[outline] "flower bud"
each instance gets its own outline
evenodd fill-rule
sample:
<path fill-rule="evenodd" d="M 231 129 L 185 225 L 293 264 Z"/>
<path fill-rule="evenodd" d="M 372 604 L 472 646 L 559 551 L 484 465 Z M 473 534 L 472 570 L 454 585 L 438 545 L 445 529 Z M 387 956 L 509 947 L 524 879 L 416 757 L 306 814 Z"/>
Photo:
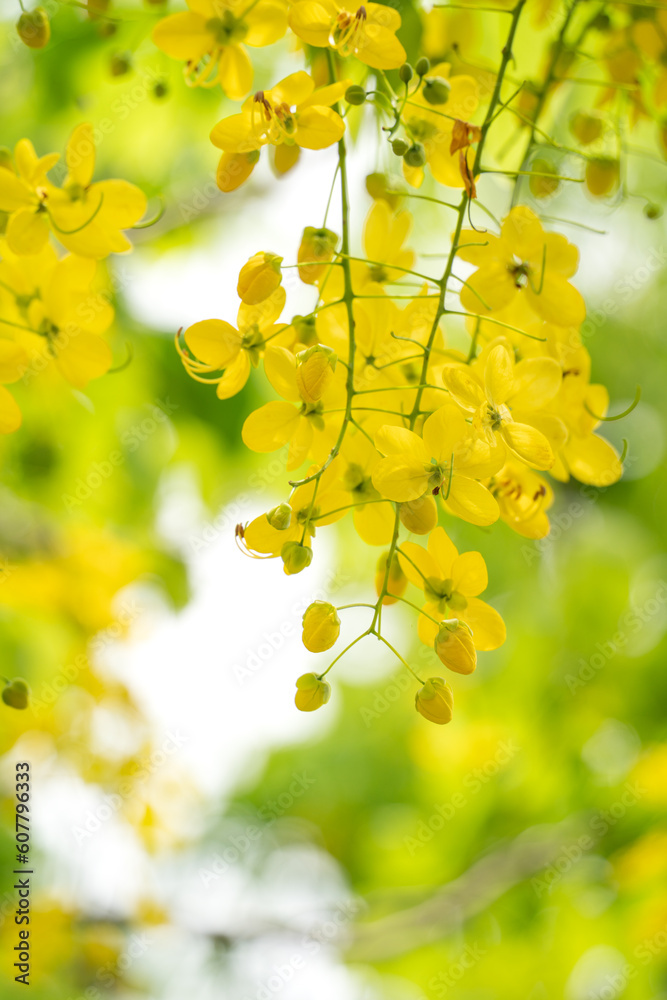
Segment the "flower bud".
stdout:
<path fill-rule="evenodd" d="M 314 601 L 306 610 L 302 619 L 302 640 L 305 647 L 312 652 L 322 652 L 332 647 L 338 639 L 340 632 L 340 619 L 334 606 L 328 602 L 320 601 Z"/>
<path fill-rule="evenodd" d="M 585 175 L 585 182 L 587 190 L 595 197 L 607 197 L 616 192 L 620 182 L 620 163 L 618 159 L 607 157 L 599 157 L 587 161 Z"/>
<path fill-rule="evenodd" d="M 417 710 L 424 718 L 438 725 L 444 725 L 451 721 L 453 713 L 453 692 L 449 684 L 442 677 L 433 677 L 428 679 L 415 696 L 415 706 Z"/>
<path fill-rule="evenodd" d="M 431 77 L 425 79 L 422 91 L 422 95 L 427 102 L 432 105 L 441 105 L 447 103 L 449 99 L 451 88 L 449 81 L 441 77 Z"/>
<path fill-rule="evenodd" d="M 271 252 L 259 252 L 249 259 L 240 272 L 237 287 L 237 293 L 244 303 L 250 305 L 256 305 L 267 299 L 280 285 L 282 278 L 280 265 L 284 259 Z"/>
<path fill-rule="evenodd" d="M 316 317 L 312 315 L 308 316 L 304 316 L 297 314 L 292 319 L 292 326 L 298 339 L 301 343 L 309 345 L 317 341 L 316 322 Z"/>
<path fill-rule="evenodd" d="M 570 130 L 577 140 L 583 145 L 588 145 L 600 138 L 602 134 L 604 125 L 603 119 L 596 115 L 581 111 L 573 116 L 570 122 Z"/>
<path fill-rule="evenodd" d="M 421 77 L 425 76 L 430 70 L 430 60 L 426 57 L 422 57 L 416 62 L 415 69 L 418 76 Z"/>
<path fill-rule="evenodd" d="M 647 203 L 644 207 L 643 212 L 646 218 L 650 220 L 655 220 L 659 219 L 663 215 L 662 210 L 660 206 L 654 203 Z"/>
<path fill-rule="evenodd" d="M 408 581 L 399 563 L 397 554 L 393 553 L 387 583 L 387 594 L 383 597 L 382 604 L 387 605 L 395 603 L 404 593 L 407 587 Z M 380 556 L 376 568 L 375 582 L 376 592 L 378 597 L 382 591 L 385 580 L 389 552 L 385 552 Z"/>
<path fill-rule="evenodd" d="M 298 678 L 296 682 L 297 690 L 295 697 L 296 707 L 301 711 L 308 712 L 316 710 L 329 701 L 331 690 L 330 685 L 313 673 L 306 673 Z"/>
<path fill-rule="evenodd" d="M 421 535 L 427 534 L 438 524 L 438 509 L 435 499 L 430 493 L 418 499 L 401 503 L 399 507 L 399 518 L 408 531 Z"/>
<path fill-rule="evenodd" d="M 393 153 L 397 156 L 403 157 L 409 148 L 409 144 L 403 139 L 399 138 L 395 138 L 392 142 L 392 149 Z"/>
<path fill-rule="evenodd" d="M 275 529 L 281 531 L 286 529 L 290 525 L 292 511 L 290 506 L 287 502 L 282 502 L 267 512 L 266 517 L 270 525 Z"/>
<path fill-rule="evenodd" d="M 403 158 L 407 165 L 411 167 L 418 167 L 423 166 L 426 161 L 425 151 L 423 145 L 420 143 L 416 143 L 408 148 Z"/>
<path fill-rule="evenodd" d="M 19 710 L 23 710 L 28 707 L 29 697 L 29 688 L 26 682 L 19 678 L 15 678 L 5 686 L 2 692 L 2 699 L 5 704 Z"/>
<path fill-rule="evenodd" d="M 375 200 L 384 199 L 392 209 L 396 208 L 399 202 L 399 195 L 389 192 L 388 176 L 380 172 L 376 172 L 366 176 L 366 189 L 369 195 Z"/>
<path fill-rule="evenodd" d="M 296 383 L 301 397 L 306 403 L 313 404 L 319 401 L 331 382 L 336 368 L 337 356 L 332 348 L 320 344 L 316 344 L 296 354 Z"/>
<path fill-rule="evenodd" d="M 47 14 L 44 8 L 38 7 L 31 11 L 22 13 L 17 23 L 17 33 L 26 46 L 36 49 L 45 48 L 50 38 L 50 25 Z"/>
<path fill-rule="evenodd" d="M 296 541 L 289 541 L 284 544 L 281 549 L 281 557 L 283 561 L 285 574 L 289 575 L 293 575 L 298 573 L 309 566 L 313 557 L 313 553 L 311 548 Z"/>
<path fill-rule="evenodd" d="M 131 70 L 132 66 L 131 57 L 129 53 L 117 53 L 111 57 L 109 66 L 111 75 L 117 77 L 125 75 Z"/>
<path fill-rule="evenodd" d="M 557 178 L 557 170 L 551 162 L 545 159 L 537 159 L 532 163 L 531 170 L 531 175 L 529 179 L 529 186 L 532 194 L 537 198 L 547 198 L 558 190 L 560 182 Z M 545 174 L 554 175 L 549 177 L 545 176 L 535 176 L 532 172 L 539 175 Z"/>
<path fill-rule="evenodd" d="M 406 62 L 399 69 L 398 73 L 399 77 L 402 82 L 408 84 L 413 77 L 414 73 L 412 66 Z"/>
<path fill-rule="evenodd" d="M 159 80 L 154 84 L 153 91 L 153 95 L 155 99 L 160 100 L 166 97 L 169 92 L 169 88 L 167 83 L 163 80 Z"/>
<path fill-rule="evenodd" d="M 359 106 L 365 103 L 366 95 L 364 88 L 358 85 L 352 85 L 345 91 L 345 99 L 350 105 Z"/>
<path fill-rule="evenodd" d="M 304 283 L 312 285 L 325 273 L 327 264 L 333 259 L 338 241 L 337 234 L 325 228 L 319 229 L 312 227 L 306 227 L 303 232 L 302 238 L 298 253 L 298 270 L 299 276 Z"/>
<path fill-rule="evenodd" d="M 434 642 L 434 650 L 444 665 L 455 672 L 463 674 L 470 674 L 475 670 L 477 663 L 477 657 L 470 627 L 464 622 L 455 618 L 441 622 L 439 631 Z"/>

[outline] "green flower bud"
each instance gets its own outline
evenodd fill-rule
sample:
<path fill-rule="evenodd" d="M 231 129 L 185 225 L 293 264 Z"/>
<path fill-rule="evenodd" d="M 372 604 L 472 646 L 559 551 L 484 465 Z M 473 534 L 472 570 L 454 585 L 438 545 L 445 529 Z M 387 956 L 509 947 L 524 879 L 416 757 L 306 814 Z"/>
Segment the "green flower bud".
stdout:
<path fill-rule="evenodd" d="M 168 95 L 169 91 L 168 85 L 163 81 L 157 81 L 154 86 L 153 91 L 153 95 L 157 100 L 162 99 Z"/>
<path fill-rule="evenodd" d="M 117 77 L 125 75 L 130 71 L 132 66 L 131 57 L 129 53 L 120 53 L 112 56 L 110 63 L 110 71 L 112 76 Z"/>
<path fill-rule="evenodd" d="M 298 678 L 296 683 L 297 689 L 295 700 L 296 707 L 301 711 L 308 712 L 316 710 L 328 702 L 331 694 L 330 685 L 313 673 L 306 673 Z"/>
<path fill-rule="evenodd" d="M 413 77 L 414 73 L 412 66 L 406 62 L 400 67 L 398 72 L 400 80 L 404 83 L 408 84 Z"/>
<path fill-rule="evenodd" d="M 422 95 L 427 102 L 432 105 L 441 105 L 447 103 L 449 99 L 451 88 L 449 81 L 441 77 L 432 77 L 425 79 L 422 91 Z"/>
<path fill-rule="evenodd" d="M 419 167 L 424 165 L 426 161 L 425 151 L 423 145 L 420 143 L 415 143 L 405 152 L 403 159 L 410 167 Z"/>
<path fill-rule="evenodd" d="M 430 60 L 426 57 L 421 57 L 417 62 L 415 68 L 416 72 L 419 77 L 423 77 L 429 72 L 430 68 Z"/>
<path fill-rule="evenodd" d="M 662 215 L 662 209 L 657 205 L 653 203 L 647 203 L 644 207 L 643 211 L 646 218 L 650 220 L 654 220 L 659 219 Z"/>
<path fill-rule="evenodd" d="M 392 142 L 392 149 L 395 155 L 398 156 L 403 157 L 409 148 L 409 144 L 403 139 L 399 138 L 395 138 Z"/>
<path fill-rule="evenodd" d="M 369 195 L 375 200 L 382 199 L 386 201 L 392 209 L 395 209 L 399 203 L 399 195 L 388 193 L 389 184 L 387 176 L 384 173 L 376 172 L 366 176 L 366 189 Z"/>
<path fill-rule="evenodd" d="M 336 609 L 332 604 L 322 601 L 315 601 L 305 611 L 302 621 L 303 628 L 302 633 L 302 640 L 305 647 L 312 652 L 322 652 L 332 647 L 338 639 L 340 632 L 340 619 Z"/>
<path fill-rule="evenodd" d="M 36 49 L 45 48 L 50 38 L 50 26 L 47 14 L 44 8 L 38 7 L 31 11 L 22 13 L 17 23 L 17 33 L 26 46 Z"/>
<path fill-rule="evenodd" d="M 399 507 L 399 518 L 408 531 L 421 535 L 427 534 L 438 524 L 438 508 L 434 498 L 430 493 L 416 500 L 403 502 Z"/>
<path fill-rule="evenodd" d="M 305 316 L 298 314 L 292 318 L 292 325 L 297 335 L 300 342 L 306 344 L 310 344 L 317 340 L 316 325 L 316 319 L 315 315 Z"/>
<path fill-rule="evenodd" d="M 277 530 L 285 530 L 290 525 L 292 511 L 290 506 L 287 502 L 282 502 L 267 512 L 266 517 L 270 525 Z"/>
<path fill-rule="evenodd" d="M 475 670 L 477 663 L 477 657 L 470 627 L 464 622 L 455 618 L 441 622 L 439 631 L 434 642 L 434 650 L 444 665 L 455 672 L 463 674 L 470 674 Z"/>
<path fill-rule="evenodd" d="M 333 349 L 324 345 L 316 344 L 296 354 L 296 379 L 297 387 L 302 399 L 309 404 L 317 403 L 332 381 L 337 362 L 337 355 Z"/>
<path fill-rule="evenodd" d="M 550 161 L 539 158 L 533 161 L 530 171 L 536 174 L 548 174 L 554 176 L 531 176 L 529 179 L 529 186 L 532 194 L 537 198 L 547 198 L 558 190 L 560 182 L 556 177 L 558 171 Z"/>
<path fill-rule="evenodd" d="M 417 710 L 424 718 L 438 725 L 444 725 L 451 721 L 453 713 L 453 691 L 447 682 L 442 677 L 433 677 L 428 679 L 415 696 L 415 706 Z"/>
<path fill-rule="evenodd" d="M 570 129 L 573 134 L 582 145 L 588 145 L 600 138 L 602 135 L 604 127 L 604 120 L 597 114 L 580 111 L 575 113 L 570 122 Z"/>
<path fill-rule="evenodd" d="M 18 710 L 23 710 L 28 707 L 29 699 L 29 688 L 26 682 L 20 678 L 16 678 L 7 684 L 2 692 L 2 699 L 5 704 Z"/>
<path fill-rule="evenodd" d="M 610 157 L 599 157 L 587 160 L 585 174 L 585 185 L 590 194 L 598 198 L 607 197 L 613 195 L 619 187 L 620 181 L 620 163 L 618 159 Z"/>
<path fill-rule="evenodd" d="M 345 99 L 350 105 L 359 106 L 365 103 L 366 99 L 366 93 L 363 87 L 356 85 L 352 85 L 345 91 Z"/>
<path fill-rule="evenodd" d="M 285 574 L 289 575 L 293 575 L 298 573 L 309 566 L 313 557 L 312 549 L 296 541 L 289 541 L 282 546 L 281 553 L 281 557 L 283 561 Z"/>

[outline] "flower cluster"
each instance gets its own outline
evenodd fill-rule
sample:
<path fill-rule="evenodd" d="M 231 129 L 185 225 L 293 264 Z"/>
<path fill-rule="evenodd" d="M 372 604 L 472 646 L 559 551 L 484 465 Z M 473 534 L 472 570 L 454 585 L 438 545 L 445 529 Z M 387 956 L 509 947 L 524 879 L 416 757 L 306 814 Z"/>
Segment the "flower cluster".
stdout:
<path fill-rule="evenodd" d="M 100 261 L 109 255 L 132 249 L 124 231 L 136 225 L 146 211 L 146 197 L 139 188 L 123 180 L 94 181 L 95 147 L 92 125 L 82 124 L 73 131 L 65 153 L 67 172 L 61 184 L 53 183 L 48 176 L 61 158 L 56 152 L 39 158 L 31 142 L 25 138 L 16 145 L 13 157 L 7 149 L 0 158 L 0 218 L 3 224 L 0 245 L 0 433 L 14 432 L 21 424 L 20 408 L 5 384 L 21 381 L 28 383 L 34 374 L 53 369 L 72 386 L 80 389 L 112 368 L 112 352 L 104 336 L 115 318 Z"/>

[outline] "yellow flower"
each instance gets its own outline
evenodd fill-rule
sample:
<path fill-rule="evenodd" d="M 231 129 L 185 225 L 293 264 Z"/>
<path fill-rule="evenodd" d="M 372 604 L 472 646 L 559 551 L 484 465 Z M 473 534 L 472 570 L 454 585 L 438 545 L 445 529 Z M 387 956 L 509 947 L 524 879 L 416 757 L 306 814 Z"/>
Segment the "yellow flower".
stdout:
<path fill-rule="evenodd" d="M 256 305 L 266 300 L 276 291 L 282 280 L 281 265 L 283 258 L 269 252 L 259 252 L 249 259 L 240 271 L 237 287 L 237 292 L 243 303 L 250 305 Z"/>
<path fill-rule="evenodd" d="M 502 344 L 497 344 L 488 352 L 483 372 L 483 380 L 466 366 L 446 366 L 442 372 L 442 379 L 454 401 L 466 411 L 473 414 L 473 428 L 493 446 L 501 442 L 514 454 L 528 465 L 540 469 L 549 469 L 554 463 L 554 457 L 550 443 L 545 434 L 534 425 L 533 411 L 544 406 L 554 398 L 561 385 L 561 368 L 552 358 L 527 358 L 515 365 L 510 351 Z M 545 418 L 549 431 L 556 435 L 561 426 L 559 420 L 552 424 Z"/>
<path fill-rule="evenodd" d="M 270 522 L 266 514 L 260 515 L 239 532 L 244 550 L 249 555 L 259 557 L 278 557 L 287 543 L 294 542 L 309 547 L 318 527 L 332 524 L 345 516 L 349 500 L 348 495 L 337 484 L 338 473 L 335 460 L 317 481 L 312 481 L 295 488 L 289 500 L 291 516 L 288 524 L 282 528 L 276 528 Z M 316 466 L 311 469 L 311 473 L 318 471 Z"/>
<path fill-rule="evenodd" d="M 123 180 L 110 180 L 92 183 L 95 158 L 95 149 L 92 126 L 86 123 L 79 126 L 72 133 L 66 151 L 68 174 L 61 188 L 48 181 L 46 175 L 59 159 L 58 154 L 49 154 L 39 160 L 30 141 L 21 139 L 14 150 L 18 175 L 7 169 L 0 170 L 0 210 L 10 212 L 6 236 L 9 247 L 16 254 L 38 254 L 46 244 L 50 228 L 61 243 L 74 254 L 100 259 L 112 252 L 125 252 L 132 246 L 121 230 L 131 228 L 146 211 L 146 197 L 137 187 Z"/>
<path fill-rule="evenodd" d="M 244 43 L 253 47 L 262 47 L 273 43 L 284 35 L 287 27 L 287 5 L 279 0 L 249 0 L 242 9 L 232 0 L 189 0 L 190 11 L 173 14 L 159 21 L 152 31 L 152 38 L 157 47 L 174 59 L 185 61 L 184 71 L 186 82 L 193 86 L 214 86 L 217 82 L 232 100 L 242 100 L 252 86 L 253 70 Z"/>
<path fill-rule="evenodd" d="M 218 186 L 224 191 L 234 191 L 249 175 L 250 169 L 242 169 L 235 173 L 231 172 L 229 156 L 248 156 L 266 145 L 293 150 L 298 147 L 315 150 L 326 148 L 339 140 L 345 132 L 345 124 L 336 111 L 330 107 L 343 96 L 349 80 L 315 90 L 315 82 L 305 71 L 299 71 L 285 78 L 270 90 L 259 91 L 245 102 L 241 112 L 223 119 L 213 129 L 210 136 L 212 144 L 224 151 L 217 175 Z M 254 162 L 247 161 L 247 167 L 254 168 Z"/>
<path fill-rule="evenodd" d="M 106 331 L 113 321 L 114 313 L 106 295 L 93 286 L 97 266 L 95 261 L 71 255 L 55 262 L 38 297 L 33 298 L 27 308 L 26 315 L 31 332 L 17 331 L 17 338 L 32 357 L 35 371 L 39 371 L 45 360 L 52 360 L 62 376 L 75 388 L 84 388 L 89 381 L 106 373 L 112 365 L 112 356 L 109 344 L 99 335 Z"/>
<path fill-rule="evenodd" d="M 418 712 L 429 721 L 442 725 L 446 724 L 451 721 L 453 714 L 453 692 L 450 686 L 443 678 L 435 677 L 428 679 L 415 696 L 415 706 Z"/>
<path fill-rule="evenodd" d="M 322 601 L 314 601 L 305 611 L 302 621 L 302 640 L 305 647 L 312 652 L 322 652 L 332 647 L 338 639 L 340 632 L 340 619 L 336 609 L 332 604 Z"/>
<path fill-rule="evenodd" d="M 264 369 L 270 383 L 284 399 L 267 403 L 249 415 L 243 426 L 242 438 L 248 448 L 261 453 L 274 451 L 289 443 L 287 470 L 298 468 L 307 457 L 324 462 L 340 429 L 345 392 L 342 378 L 335 379 L 328 357 L 314 354 L 314 361 L 323 356 L 325 371 L 332 377 L 323 381 L 319 389 L 326 386 L 319 399 L 301 390 L 305 384 L 302 376 L 300 385 L 298 360 L 287 348 L 268 346 L 264 358 Z M 327 415 L 326 408 L 330 406 L 337 412 Z M 308 351 L 316 350 L 312 346 Z"/>
<path fill-rule="evenodd" d="M 405 50 L 395 35 L 401 26 L 401 16 L 391 7 L 374 3 L 367 3 L 354 10 L 332 0 L 299 0 L 290 8 L 289 25 L 296 35 L 310 45 L 317 47 L 332 47 L 344 57 L 355 56 L 371 68 L 385 70 L 397 68 L 406 60 Z"/>
<path fill-rule="evenodd" d="M 548 536 L 550 527 L 547 511 L 553 502 L 553 490 L 545 479 L 519 461 L 510 460 L 488 483 L 489 488 L 498 501 L 501 519 L 520 535 L 533 539 L 538 539 Z"/>
<path fill-rule="evenodd" d="M 386 456 L 376 467 L 373 474 L 373 483 L 381 495 L 398 502 L 417 500 L 429 492 L 442 497 L 446 509 L 465 520 L 478 525 L 488 525 L 497 520 L 499 513 L 497 502 L 486 487 L 474 478 L 481 470 L 478 457 L 465 446 L 469 429 L 459 409 L 447 403 L 434 412 L 426 421 L 423 428 L 423 437 L 405 428 L 386 425 L 379 430 L 375 440 L 376 448 Z M 489 461 L 490 450 L 485 458 Z"/>
<path fill-rule="evenodd" d="M 544 232 L 538 219 L 531 210 L 523 206 L 516 206 L 502 224 L 500 237 L 487 232 L 482 238 L 477 231 L 466 230 L 461 233 L 460 243 L 476 244 L 459 249 L 457 256 L 479 268 L 468 279 L 460 294 L 462 306 L 469 312 L 486 315 L 507 307 L 518 297 L 524 297 L 531 310 L 542 319 L 563 326 L 579 326 L 585 317 L 585 304 L 579 291 L 567 281 L 576 273 L 578 262 L 578 249 L 560 234 Z"/>
<path fill-rule="evenodd" d="M 215 319 L 200 321 L 187 328 L 184 335 L 185 341 L 191 355 L 181 349 L 177 340 L 176 345 L 186 370 L 195 380 L 217 384 L 217 397 L 225 400 L 239 393 L 246 383 L 252 366 L 258 366 L 266 338 L 275 332 L 275 324 L 285 304 L 286 294 L 282 287 L 278 287 L 268 298 L 258 305 L 250 306 L 242 303 L 237 315 L 238 330 L 225 321 Z M 220 376 L 206 377 L 219 371 L 223 372 Z"/>
<path fill-rule="evenodd" d="M 400 548 L 399 561 L 408 580 L 424 591 L 426 602 L 418 621 L 418 635 L 427 646 L 432 645 L 439 631 L 439 622 L 446 618 L 456 618 L 466 623 L 471 628 L 475 649 L 480 650 L 494 650 L 505 642 L 506 632 L 504 623 L 498 612 L 478 597 L 488 586 L 488 575 L 484 560 L 479 552 L 468 552 L 460 554 L 442 527 L 437 527 L 431 533 L 426 548 L 411 542 L 403 542 Z"/>
<path fill-rule="evenodd" d="M 605 416 L 609 405 L 609 392 L 602 384 L 589 384 L 590 359 L 585 349 L 581 348 L 577 355 L 578 363 L 567 368 L 563 375 L 561 390 L 555 402 L 555 408 L 567 428 L 567 437 L 557 453 L 556 463 L 550 471 L 554 478 L 567 482 L 571 474 L 582 483 L 599 487 L 607 487 L 621 479 L 623 467 L 616 449 L 606 440 L 595 433 L 600 424 L 600 418 Z"/>
<path fill-rule="evenodd" d="M 330 686 L 328 682 L 321 680 L 315 673 L 307 673 L 298 678 L 296 683 L 297 689 L 295 700 L 296 707 L 301 711 L 314 711 L 329 701 L 331 692 Z"/>
<path fill-rule="evenodd" d="M 325 228 L 317 229 L 309 226 L 304 229 L 298 253 L 298 273 L 302 281 L 307 284 L 314 284 L 330 270 L 327 265 L 333 258 L 339 238 L 337 234 Z"/>
<path fill-rule="evenodd" d="M 352 427 L 346 434 L 341 451 L 341 462 L 345 464 L 345 469 L 341 476 L 341 484 L 350 494 L 348 502 L 355 505 L 353 509 L 353 520 L 355 529 L 362 540 L 370 545 L 385 545 L 391 542 L 395 521 L 395 512 L 391 503 L 381 497 L 372 480 L 373 471 L 381 459 L 379 454 L 365 435 Z"/>
<path fill-rule="evenodd" d="M 450 65 L 443 63 L 433 67 L 429 75 L 440 77 L 449 84 L 449 97 L 445 104 L 434 107 L 426 100 L 421 92 L 413 97 L 405 108 L 404 118 L 411 138 L 422 145 L 427 163 L 435 179 L 440 183 L 449 187 L 460 188 L 464 186 L 458 149 L 451 151 L 454 127 L 456 120 L 467 122 L 477 109 L 479 102 L 479 84 L 472 76 L 456 75 L 450 78 Z M 403 160 L 403 170 L 406 181 L 418 188 L 423 181 L 424 169 L 420 166 L 411 166 Z"/>

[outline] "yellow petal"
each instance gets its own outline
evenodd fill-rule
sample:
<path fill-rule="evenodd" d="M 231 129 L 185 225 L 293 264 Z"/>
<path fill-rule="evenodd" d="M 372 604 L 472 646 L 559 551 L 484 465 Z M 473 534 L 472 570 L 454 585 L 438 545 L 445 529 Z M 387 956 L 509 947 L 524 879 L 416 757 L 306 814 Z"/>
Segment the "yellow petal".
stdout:
<path fill-rule="evenodd" d="M 447 579 L 452 577 L 452 568 L 456 559 L 458 558 L 458 552 L 454 544 L 447 534 L 444 528 L 438 527 L 432 533 L 428 542 L 428 550 L 437 564 L 438 571 L 436 575 L 443 579 Z"/>
<path fill-rule="evenodd" d="M 566 461 L 572 475 L 582 483 L 599 487 L 606 487 L 618 481 L 622 477 L 623 467 L 616 451 L 610 443 L 596 435 L 592 434 L 586 437 L 572 436 L 568 441 L 565 448 Z"/>
<path fill-rule="evenodd" d="M 486 400 L 484 390 L 477 379 L 466 366 L 458 365 L 447 365 L 442 370 L 442 381 L 457 404 L 469 411 L 476 411 Z"/>
<path fill-rule="evenodd" d="M 239 44 L 225 45 L 220 59 L 219 70 L 219 80 L 222 88 L 229 98 L 236 101 L 241 101 L 250 90 L 253 78 L 253 67 L 245 48 Z"/>
<path fill-rule="evenodd" d="M 240 113 L 224 118 L 214 126 L 210 134 L 210 140 L 214 146 L 227 152 L 236 153 L 247 153 L 260 148 L 261 143 L 253 136 L 250 116 L 244 113 Z"/>
<path fill-rule="evenodd" d="M 501 344 L 492 349 L 488 356 L 485 367 L 485 389 L 490 402 L 497 406 L 505 403 L 511 392 L 513 384 L 513 362 L 508 350 Z"/>
<path fill-rule="evenodd" d="M 242 428 L 242 438 L 247 447 L 258 452 L 271 452 L 285 445 L 296 432 L 301 418 L 298 408 L 288 402 L 274 401 L 264 405 L 249 415 Z"/>
<path fill-rule="evenodd" d="M 218 398 L 223 399 L 231 398 L 239 392 L 245 385 L 249 377 L 251 364 L 248 352 L 244 350 L 240 350 L 235 360 L 231 363 L 218 383 L 216 391 Z"/>
<path fill-rule="evenodd" d="M 229 152 L 222 155 L 219 161 L 216 173 L 216 182 L 219 189 L 227 193 L 237 189 L 243 183 L 247 180 L 252 172 L 257 161 L 255 156 L 251 154 Z"/>
<path fill-rule="evenodd" d="M 281 347 L 268 346 L 264 356 L 264 367 L 266 376 L 273 387 L 284 399 L 294 402 L 300 401 L 300 396 L 296 380 L 296 360 L 291 351 Z"/>
<path fill-rule="evenodd" d="M 476 650 L 483 651 L 488 651 L 496 649 L 504 643 L 506 636 L 506 629 L 503 619 L 496 610 L 484 602 L 475 597 L 471 597 L 468 601 L 467 607 L 460 613 L 460 617 L 469 625 L 473 633 L 473 642 Z"/>
<path fill-rule="evenodd" d="M 261 0 L 256 6 L 252 6 L 242 18 L 248 29 L 245 39 L 246 44 L 255 47 L 259 47 L 269 45 L 283 37 L 287 29 L 287 9 L 285 4 L 271 0 Z"/>
<path fill-rule="evenodd" d="M 77 388 L 84 388 L 89 381 L 106 373 L 112 364 L 112 355 L 108 344 L 99 336 L 71 329 L 67 334 L 62 335 L 67 341 L 62 347 L 58 345 L 56 349 L 56 364 L 61 373 L 69 383 Z"/>
<path fill-rule="evenodd" d="M 313 426 L 311 421 L 304 417 L 300 417 L 296 426 L 296 430 L 290 439 L 286 467 L 288 471 L 298 468 L 308 457 L 313 441 Z"/>
<path fill-rule="evenodd" d="M 309 74 L 302 70 L 287 76 L 271 89 L 268 93 L 269 99 L 273 105 L 284 103 L 290 106 L 301 106 L 310 98 L 315 88 L 314 80 Z"/>
<path fill-rule="evenodd" d="M 48 241 L 49 227 L 46 215 L 41 213 L 37 214 L 32 208 L 26 208 L 17 212 L 10 217 L 7 227 L 6 236 L 8 245 L 13 252 L 20 255 L 34 255 L 39 253 L 44 247 Z"/>
<path fill-rule="evenodd" d="M 13 212 L 36 203 L 36 197 L 26 184 L 10 170 L 2 168 L 0 172 L 0 211 Z"/>
<path fill-rule="evenodd" d="M 214 40 L 211 34 L 206 30 L 204 17 L 193 12 L 180 12 L 169 16 L 158 22 L 155 26 L 152 33 L 152 40 L 159 49 L 174 59 L 198 62 L 201 57 L 213 47 Z"/>
<path fill-rule="evenodd" d="M 418 635 L 421 641 L 430 648 L 433 649 L 434 643 L 439 631 L 439 625 L 431 619 L 441 619 L 442 615 L 436 603 L 427 603 L 423 605 L 422 610 L 426 614 L 419 614 L 418 619 Z"/>
<path fill-rule="evenodd" d="M 238 331 L 227 322 L 216 319 L 211 319 L 198 322 L 187 328 L 184 335 L 186 343 L 196 358 L 215 369 L 220 370 L 232 363 L 237 356 L 241 348 L 241 337 Z"/>
<path fill-rule="evenodd" d="M 315 150 L 326 148 L 339 140 L 345 132 L 345 124 L 338 114 L 330 108 L 322 107 L 309 107 L 298 113 L 296 130 L 294 137 L 297 144 L 303 148 Z"/>
<path fill-rule="evenodd" d="M 305 0 L 297 3 L 291 8 L 288 19 L 290 28 L 301 39 L 311 45 L 318 47 L 327 47 L 329 43 L 331 16 L 325 8 L 314 0 Z"/>
<path fill-rule="evenodd" d="M 389 499 L 400 502 L 418 499 L 428 490 L 428 474 L 424 469 L 424 462 L 397 455 L 393 455 L 381 460 L 373 471 L 372 480 L 375 487 L 381 495 Z"/>
<path fill-rule="evenodd" d="M 389 503 L 373 503 L 355 508 L 353 514 L 354 526 L 361 539 L 368 545 L 386 545 L 390 543 L 393 535 L 395 516 L 393 505 Z"/>
<path fill-rule="evenodd" d="M 404 427 L 385 424 L 375 433 L 375 447 L 382 455 L 401 455 L 405 457 L 412 456 L 428 464 L 431 457 L 427 452 L 423 441 L 418 435 Z"/>
<path fill-rule="evenodd" d="M 401 544 L 401 552 L 399 552 L 399 563 L 405 575 L 411 583 L 424 590 L 425 581 L 429 578 L 442 579 L 438 564 L 431 553 L 418 544 L 409 541 Z"/>
<path fill-rule="evenodd" d="M 80 185 L 85 188 L 91 183 L 93 175 L 95 162 L 95 146 L 92 125 L 88 123 L 84 123 L 75 128 L 68 142 L 66 153 L 66 160 L 70 181 Z"/>
<path fill-rule="evenodd" d="M 456 446 L 468 432 L 468 426 L 460 409 L 449 402 L 434 412 L 425 422 L 423 430 L 423 438 L 425 451 L 429 460 L 434 457 L 439 463 L 449 462 Z"/>
<path fill-rule="evenodd" d="M 528 465 L 538 469 L 548 469 L 554 464 L 554 455 L 548 441 L 544 435 L 535 428 L 527 424 L 511 422 L 503 425 L 501 429 L 502 436 L 508 448 Z"/>
<path fill-rule="evenodd" d="M 499 518 L 499 508 L 496 500 L 485 486 L 476 481 L 453 473 L 449 496 L 444 502 L 446 507 L 449 511 L 467 522 L 482 526 L 494 523 Z"/>
<path fill-rule="evenodd" d="M 572 285 L 561 274 L 547 270 L 545 274 L 541 291 L 537 295 L 528 285 L 524 290 L 527 300 L 536 313 L 548 322 L 554 323 L 561 326 L 578 326 L 584 321 L 586 313 L 585 304 L 580 292 Z"/>
<path fill-rule="evenodd" d="M 402 45 L 396 37 L 393 31 L 377 23 L 371 23 L 367 21 L 360 39 L 357 44 L 355 55 L 363 62 L 371 68 L 385 70 L 397 68 L 406 61 L 406 52 Z"/>
<path fill-rule="evenodd" d="M 4 386 L 0 386 L 0 433 L 5 434 L 14 432 L 20 427 L 22 419 L 20 410 L 12 395 Z"/>
<path fill-rule="evenodd" d="M 273 148 L 273 166 L 275 173 L 281 176 L 287 173 L 295 166 L 299 159 L 300 155 L 300 147 L 297 145 L 290 146 L 285 144 L 281 144 Z"/>
<path fill-rule="evenodd" d="M 454 561 L 451 572 L 451 577 L 454 582 L 454 589 L 467 597 L 475 597 L 484 591 L 488 585 L 488 576 L 486 564 L 480 552 L 473 551 L 461 554 Z"/>
<path fill-rule="evenodd" d="M 514 372 L 514 383 L 511 395 L 512 404 L 529 409 L 542 407 L 553 398 L 561 387 L 562 379 L 562 371 L 560 365 L 555 361 L 549 358 L 531 358 L 520 361 L 517 365 Z"/>

